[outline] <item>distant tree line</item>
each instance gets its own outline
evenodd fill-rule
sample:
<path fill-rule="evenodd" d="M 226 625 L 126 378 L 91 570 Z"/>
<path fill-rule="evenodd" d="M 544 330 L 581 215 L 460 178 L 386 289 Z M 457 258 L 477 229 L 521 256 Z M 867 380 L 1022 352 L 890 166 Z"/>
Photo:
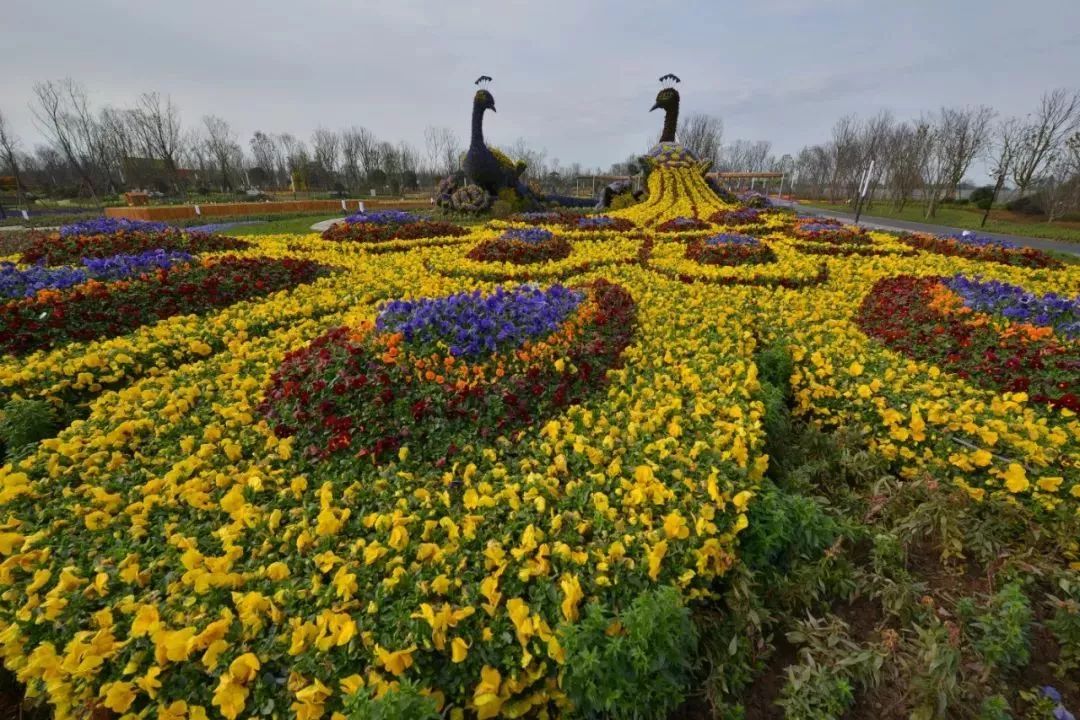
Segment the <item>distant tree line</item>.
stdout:
<path fill-rule="evenodd" d="M 941 202 L 955 197 L 974 161 L 984 159 L 994 182 L 978 194 L 979 202 L 987 211 L 1008 184 L 1015 188 L 1015 206 L 1019 211 L 1045 215 L 1051 221 L 1066 214 L 1080 212 L 1080 92 L 1058 89 L 1044 93 L 1038 106 L 1023 118 L 1001 116 L 988 106 L 942 108 L 913 120 L 898 121 L 886 110 L 864 121 L 852 115 L 841 118 L 834 126 L 829 141 L 803 148 L 794 159 L 794 189 L 800 196 L 838 201 L 854 199 L 867 172 L 869 188 L 884 196 L 898 211 L 917 198 L 925 203 L 925 216 L 933 218 Z"/>
<path fill-rule="evenodd" d="M 455 131 L 446 127 L 427 127 L 422 150 L 404 140 L 395 142 L 378 138 L 371 130 L 357 125 L 337 130 L 318 127 L 306 141 L 288 132 L 275 133 L 257 130 L 244 142 L 224 118 L 210 114 L 195 122 L 185 121 L 173 100 L 156 92 L 142 93 L 130 107 L 93 106 L 85 87 L 71 79 L 36 83 L 30 106 L 41 141 L 28 148 L 15 136 L 0 109 L 0 176 L 7 177 L 21 204 L 27 192 L 54 197 L 83 197 L 98 203 L 128 190 L 154 191 L 169 196 L 218 192 L 229 194 L 262 191 L 332 192 L 343 195 L 400 194 L 434 186 L 442 178 L 458 169 L 465 148 Z M 502 151 L 529 164 L 526 179 L 545 190 L 566 191 L 585 170 L 578 164 L 563 166 L 520 139 Z"/>

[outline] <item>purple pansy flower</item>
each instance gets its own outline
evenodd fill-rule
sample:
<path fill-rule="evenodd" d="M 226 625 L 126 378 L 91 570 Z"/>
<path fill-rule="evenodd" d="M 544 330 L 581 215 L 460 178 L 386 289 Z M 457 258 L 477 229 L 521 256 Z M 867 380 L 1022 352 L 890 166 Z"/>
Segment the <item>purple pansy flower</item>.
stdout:
<path fill-rule="evenodd" d="M 122 231 L 127 232 L 163 232 L 170 229 L 169 224 L 162 222 L 152 222 L 122 218 L 103 217 L 62 226 L 60 232 L 61 237 L 107 235 Z"/>
<path fill-rule="evenodd" d="M 453 356 L 476 357 L 519 345 L 524 341 L 553 333 L 578 306 L 584 298 L 584 294 L 556 284 L 545 290 L 534 286 L 522 285 L 511 289 L 497 288 L 493 293 L 485 295 L 478 291 L 454 294 L 446 297 L 411 300 L 395 300 L 384 304 L 375 325 L 380 331 L 401 332 L 406 342 L 420 346 L 444 346 Z"/>
<path fill-rule="evenodd" d="M 423 219 L 409 212 L 394 210 L 385 210 L 381 211 L 375 211 L 359 212 L 345 218 L 345 222 L 349 224 L 362 223 L 367 223 L 383 225 L 401 225 L 419 222 Z"/>
<path fill-rule="evenodd" d="M 994 314 L 1016 321 L 1054 328 L 1056 334 L 1070 340 L 1080 338 L 1080 295 L 1070 297 L 1051 292 L 1043 295 L 1034 294 L 1022 287 L 994 280 L 984 281 L 978 278 L 969 278 L 962 275 L 957 275 L 946 280 L 945 285 L 962 298 L 966 307 L 979 312 Z"/>
<path fill-rule="evenodd" d="M 502 234 L 501 239 L 509 241 L 514 241 L 535 244 L 552 240 L 554 236 L 553 232 L 540 228 L 528 228 L 524 229 L 512 229 L 507 231 Z"/>

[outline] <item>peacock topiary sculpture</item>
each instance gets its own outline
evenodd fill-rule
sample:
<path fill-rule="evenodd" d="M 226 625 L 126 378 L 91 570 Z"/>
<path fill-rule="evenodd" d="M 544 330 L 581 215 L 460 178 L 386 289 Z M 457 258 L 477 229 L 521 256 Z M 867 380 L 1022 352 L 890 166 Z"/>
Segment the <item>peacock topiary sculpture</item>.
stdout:
<path fill-rule="evenodd" d="M 539 195 L 531 190 L 523 179 L 527 165 L 522 161 L 514 161 L 496 148 L 490 148 L 484 139 L 483 122 L 486 111 L 496 112 L 494 97 L 486 87 L 480 87 L 474 95 L 472 112 L 470 145 L 462 160 L 463 176 L 450 176 L 440 184 L 436 201 L 439 206 L 456 211 L 474 213 L 482 212 L 490 208 L 495 198 L 507 190 L 511 190 L 531 206 L 539 206 L 543 203 L 584 207 L 591 205 L 592 200 L 551 195 Z M 473 83 L 479 86 L 492 82 L 491 76 L 482 75 Z M 473 185 L 463 185 L 466 179 Z"/>

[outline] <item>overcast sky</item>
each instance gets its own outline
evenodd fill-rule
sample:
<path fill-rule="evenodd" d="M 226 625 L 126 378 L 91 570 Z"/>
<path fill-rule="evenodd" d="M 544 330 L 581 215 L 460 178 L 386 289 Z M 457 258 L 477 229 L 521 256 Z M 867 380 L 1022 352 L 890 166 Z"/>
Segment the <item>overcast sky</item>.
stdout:
<path fill-rule="evenodd" d="M 406 139 L 421 149 L 426 125 L 446 125 L 466 140 L 474 78 L 491 74 L 498 113 L 486 117 L 488 142 L 509 144 L 519 137 L 563 162 L 606 167 L 644 149 L 657 134 L 663 118 L 648 114 L 662 73 L 681 75 L 682 111 L 718 114 L 725 122 L 725 139 L 771 140 L 777 155 L 826 139 L 833 122 L 843 114 L 871 115 L 885 107 L 906 118 L 945 105 L 989 104 L 1003 114 L 1027 114 L 1047 88 L 1080 86 L 1080 0 L 675 0 L 584 0 L 377 0 L 4 0 L 0 20 L 0 105 L 27 147 L 38 141 L 28 106 L 34 81 L 70 76 L 84 83 L 95 103 L 128 104 L 143 90 L 172 95 L 188 125 L 212 112 L 229 120 L 244 145 L 253 131 L 291 132 L 306 139 L 315 127 L 367 126 L 383 139 Z"/>

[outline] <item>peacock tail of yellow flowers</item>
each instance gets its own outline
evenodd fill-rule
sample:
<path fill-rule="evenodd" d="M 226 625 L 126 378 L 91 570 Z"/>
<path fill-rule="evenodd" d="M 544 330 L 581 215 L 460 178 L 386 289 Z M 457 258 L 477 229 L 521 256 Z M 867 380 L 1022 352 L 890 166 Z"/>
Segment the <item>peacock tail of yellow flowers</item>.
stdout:
<path fill-rule="evenodd" d="M 627 219 L 642 227 L 652 227 L 679 217 L 694 218 L 704 221 L 720 210 L 730 210 L 737 207 L 724 201 L 709 187 L 702 169 L 696 165 L 682 165 L 654 164 L 647 181 L 648 193 L 647 200 L 627 208 L 609 213 L 611 217 Z"/>

